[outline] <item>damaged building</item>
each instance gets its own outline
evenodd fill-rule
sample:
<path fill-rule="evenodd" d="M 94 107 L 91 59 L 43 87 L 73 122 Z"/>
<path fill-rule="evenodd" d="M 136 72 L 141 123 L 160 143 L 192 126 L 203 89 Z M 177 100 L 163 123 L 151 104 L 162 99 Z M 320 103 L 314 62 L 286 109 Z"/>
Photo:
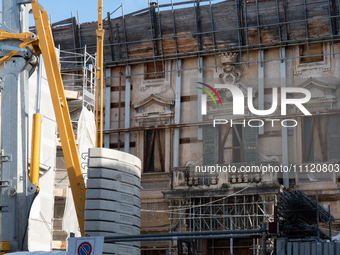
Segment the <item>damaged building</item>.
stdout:
<path fill-rule="evenodd" d="M 290 201 L 289 194 L 300 197 L 301 204 L 317 198 L 319 205 L 305 208 L 313 215 L 318 211 L 330 209 L 333 216 L 325 216 L 320 223 L 322 234 L 308 227 L 302 239 L 311 240 L 330 239 L 340 231 L 339 181 L 340 141 L 340 94 L 339 85 L 340 43 L 339 2 L 331 0 L 284 0 L 250 1 L 242 0 L 214 2 L 202 0 L 158 5 L 152 2 L 144 9 L 112 18 L 109 12 L 104 21 L 105 36 L 104 59 L 105 72 L 104 129 L 104 147 L 128 152 L 142 160 L 141 193 L 141 234 L 152 234 L 222 230 L 259 230 L 264 223 L 276 222 L 277 203 L 280 217 L 290 217 L 286 210 L 295 210 L 279 203 Z M 73 52 L 79 64 L 85 51 L 93 55 L 96 51 L 96 22 L 78 24 L 75 18 L 51 24 L 55 43 L 59 46 L 61 59 L 64 51 Z M 269 239 L 264 244 L 260 236 L 243 238 L 198 239 L 192 244 L 197 254 L 264 254 L 263 248 L 269 254 L 274 250 L 275 240 Z M 301 88 L 310 91 L 311 99 L 303 105 L 312 115 L 305 115 L 295 105 L 288 105 L 286 115 L 282 116 L 280 99 L 277 109 L 268 117 L 277 121 L 267 121 L 255 129 L 243 123 L 253 119 L 267 119 L 254 115 L 249 109 L 248 99 L 254 102 L 254 108 L 261 110 L 270 109 L 273 103 L 274 93 L 280 98 L 282 88 Z M 233 97 L 225 88 L 216 89 L 222 101 L 219 105 L 217 94 L 207 98 L 206 114 L 202 115 L 202 103 L 205 93 L 198 89 L 200 83 L 214 85 L 216 81 L 238 87 L 245 96 L 245 116 L 233 116 Z M 176 241 L 146 241 L 141 244 L 142 255 L 177 254 L 178 246 L 183 244 Z M 289 171 L 260 172 L 232 171 L 196 172 L 196 166 L 213 166 L 217 164 L 238 169 L 242 167 L 285 166 Z M 62 66 L 64 80 L 70 75 L 76 76 L 83 72 L 82 64 Z M 222 125 L 213 126 L 213 119 L 232 120 L 238 123 L 232 125 L 229 121 Z M 296 126 L 285 127 L 281 125 L 284 120 L 295 121 Z M 308 216 L 309 225 L 316 224 L 316 217 Z M 71 78 L 68 86 L 78 86 L 77 80 Z M 300 96 L 286 92 L 287 98 L 295 99 Z M 295 192 L 303 191 L 307 196 Z M 291 228 L 297 223 L 292 221 Z M 186 250 L 190 244 L 184 244 Z"/>

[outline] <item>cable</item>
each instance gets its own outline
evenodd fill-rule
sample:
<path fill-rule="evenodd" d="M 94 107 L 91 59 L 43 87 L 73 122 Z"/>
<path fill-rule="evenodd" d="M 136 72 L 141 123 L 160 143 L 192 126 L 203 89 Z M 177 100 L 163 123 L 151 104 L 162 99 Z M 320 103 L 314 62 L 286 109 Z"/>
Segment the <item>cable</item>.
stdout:
<path fill-rule="evenodd" d="M 120 8 L 123 6 L 121 4 L 119 7 L 112 12 L 111 11 L 110 16 L 114 13 Z M 107 18 L 107 17 L 103 20 L 105 21 Z"/>

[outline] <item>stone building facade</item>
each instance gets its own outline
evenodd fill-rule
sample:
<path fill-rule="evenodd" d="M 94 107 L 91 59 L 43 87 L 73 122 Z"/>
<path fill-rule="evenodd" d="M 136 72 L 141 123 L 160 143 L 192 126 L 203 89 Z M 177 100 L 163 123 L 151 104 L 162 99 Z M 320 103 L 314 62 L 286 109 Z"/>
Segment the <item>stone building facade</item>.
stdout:
<path fill-rule="evenodd" d="M 141 234 L 210 230 L 257 229 L 264 222 L 274 221 L 273 211 L 278 193 L 285 189 L 302 190 L 314 199 L 317 192 L 320 204 L 326 208 L 330 207 L 335 218 L 340 219 L 339 184 L 338 164 L 340 160 L 340 114 L 339 89 L 340 75 L 338 71 L 340 47 L 338 33 L 338 3 L 317 0 L 306 3 L 302 1 L 241 1 L 214 3 L 193 0 L 192 7 L 162 6 L 152 3 L 146 9 L 114 19 L 108 18 L 105 22 L 105 112 L 104 147 L 123 150 L 141 158 L 143 167 L 141 199 L 142 203 Z M 311 94 L 311 99 L 303 105 L 312 115 L 305 116 L 298 107 L 289 104 L 285 117 L 281 113 L 281 99 L 276 110 L 269 116 L 256 116 L 249 111 L 247 100 L 252 100 L 255 109 L 271 109 L 275 90 L 279 99 L 283 88 L 306 88 Z M 200 240 L 195 243 L 197 254 L 226 254 L 224 249 L 234 247 L 234 254 L 258 254 L 262 242 L 257 238 L 226 240 Z M 207 115 L 201 115 L 202 91 L 196 88 L 198 82 L 213 84 L 217 81 L 238 87 L 245 96 L 245 116 L 233 116 L 233 99 L 229 90 L 217 89 L 223 103 L 216 106 L 213 99 L 207 97 Z M 53 28 L 56 44 L 60 44 L 61 49 L 72 49 L 75 41 L 78 52 L 86 44 L 89 51 L 94 50 L 96 22 L 79 24 L 77 32 Z M 258 173 L 233 172 L 211 173 L 196 173 L 195 166 L 222 165 L 239 169 L 243 166 L 256 167 L 267 165 L 289 167 L 290 172 Z M 177 241 L 142 242 L 143 254 L 176 254 Z M 264 121 L 263 127 L 253 128 L 242 124 L 213 126 L 213 119 L 233 120 L 242 123 L 253 119 L 264 120 L 269 118 L 276 121 Z M 286 98 L 297 99 L 302 94 L 287 93 Z M 292 119 L 298 125 L 284 128 L 282 122 L 288 124 Z M 335 223 L 332 230 L 339 231 L 339 224 Z M 248 88 L 252 88 L 252 94 L 247 93 Z M 268 253 L 273 244 L 268 243 Z M 300 170 L 309 168 L 309 173 Z"/>

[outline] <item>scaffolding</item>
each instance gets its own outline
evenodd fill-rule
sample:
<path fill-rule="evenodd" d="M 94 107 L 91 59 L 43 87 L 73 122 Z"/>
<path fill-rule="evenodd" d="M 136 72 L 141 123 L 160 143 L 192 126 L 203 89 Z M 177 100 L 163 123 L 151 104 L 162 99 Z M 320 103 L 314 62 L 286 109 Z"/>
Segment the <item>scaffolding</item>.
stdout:
<path fill-rule="evenodd" d="M 260 229 L 263 223 L 274 221 L 273 209 L 274 203 L 274 195 L 253 195 L 244 195 L 224 197 L 218 197 L 214 196 L 206 197 L 193 197 L 185 199 L 171 199 L 169 205 L 170 233 L 183 232 L 218 231 L 219 230 L 256 230 Z M 245 248 L 253 250 L 253 255 L 257 255 L 262 254 L 261 238 L 253 238 L 251 247 L 238 247 L 233 245 L 233 239 L 231 238 L 226 248 L 230 250 L 232 255 L 233 249 Z M 203 240 L 199 239 L 194 242 L 196 254 L 204 254 Z M 174 242 L 170 241 L 169 248 L 172 254 L 177 254 Z M 211 249 L 214 249 L 212 244 Z"/>
<path fill-rule="evenodd" d="M 104 25 L 105 30 L 109 33 L 104 45 L 105 59 L 105 66 L 123 66 L 149 62 L 154 64 L 154 71 L 129 74 L 129 76 L 152 74 L 156 76 L 168 72 L 177 72 L 184 70 L 197 69 L 201 70 L 214 68 L 217 73 L 217 58 L 218 54 L 225 51 L 238 53 L 240 57 L 238 64 L 263 63 L 268 61 L 301 58 L 301 56 L 285 56 L 283 51 L 286 46 L 306 45 L 306 58 L 340 54 L 335 50 L 334 43 L 339 41 L 340 27 L 338 20 L 340 16 L 340 6 L 338 1 L 330 0 L 309 1 L 303 0 L 296 1 L 282 0 L 261 1 L 257 0 L 253 1 L 240 0 L 230 1 L 195 0 L 175 3 L 162 4 L 158 2 L 150 2 L 148 7 L 128 14 L 124 13 L 123 4 L 114 11 L 108 13 Z M 199 61 L 197 67 L 183 69 L 178 65 L 178 61 L 184 58 L 209 56 L 214 55 L 214 65 L 204 67 Z M 262 51 L 269 48 L 280 48 L 279 57 L 270 57 L 265 59 L 261 53 L 257 59 L 251 59 L 250 52 L 256 50 Z M 319 42 L 331 42 L 331 51 L 327 53 L 315 54 L 310 52 L 310 45 Z M 95 38 L 84 38 L 82 42 L 91 51 L 95 50 Z M 165 62 L 169 60 L 176 60 L 176 70 L 165 70 Z M 121 16 L 113 19 L 110 16 L 121 7 Z M 156 70 L 156 62 L 161 62 L 162 70 Z M 93 25 L 85 23 L 79 25 L 79 32 L 81 27 Z M 128 77 L 126 75 L 119 75 L 106 78 Z M 65 44 L 64 48 L 72 47 L 72 44 Z M 75 47 L 71 50 L 77 50 L 84 49 Z M 187 17 L 184 25 L 182 18 Z"/>
<path fill-rule="evenodd" d="M 217 60 L 220 53 L 227 52 L 238 53 L 239 58 L 234 64 L 236 68 L 243 68 L 244 65 L 257 64 L 260 68 L 264 68 L 264 64 L 270 61 L 298 61 L 319 57 L 330 57 L 335 58 L 340 52 L 337 46 L 340 39 L 340 1 L 329 0 L 297 1 L 286 0 L 254 1 L 239 0 L 231 1 L 207 0 L 193 0 L 174 3 L 173 0 L 166 4 L 149 1 L 148 7 L 131 13 L 125 13 L 123 4 L 107 15 L 104 21 L 104 28 L 107 34 L 104 44 L 104 64 L 106 68 L 126 66 L 126 71 L 107 73 L 105 78 L 110 87 L 121 79 L 128 80 L 137 76 L 153 75 L 156 79 L 167 74 L 176 73 L 178 77 L 182 71 L 198 70 L 199 74 L 206 70 L 213 70 L 217 73 L 220 66 Z M 78 24 L 77 31 L 73 29 L 64 30 L 64 27 L 55 27 L 66 22 L 58 22 L 53 29 L 56 42 L 60 44 L 62 48 L 72 51 L 81 51 L 85 49 L 94 54 L 96 47 L 96 37 L 90 34 L 91 29 L 96 27 L 96 22 Z M 138 131 L 130 127 L 126 129 L 109 128 L 105 129 L 104 134 L 133 132 Z M 317 43 L 323 43 L 330 46 L 320 54 L 316 54 L 310 47 Z M 187 66 L 179 64 L 180 60 L 187 58 L 198 58 L 197 66 Z M 297 46 L 301 51 L 304 47 L 306 53 L 294 55 L 288 53 L 287 48 Z M 152 69 L 144 68 L 134 68 L 131 73 L 131 66 L 148 63 L 153 65 Z M 203 57 L 211 56 L 215 60 L 209 64 L 203 64 Z M 278 54 L 263 54 L 266 49 L 278 49 Z M 121 9 L 121 15 L 114 18 L 110 17 Z M 166 68 L 173 59 L 175 68 Z M 82 37 L 80 47 L 76 42 Z M 191 123 L 185 126 L 192 126 L 196 123 Z M 65 41 L 64 37 L 71 38 Z M 146 128 L 155 128 L 151 126 Z"/>
<path fill-rule="evenodd" d="M 95 112 L 95 101 L 96 79 L 96 57 L 88 53 L 86 47 L 80 52 L 82 53 L 60 50 L 60 66 L 65 90 L 68 91 L 74 92 L 73 96 L 69 97 L 69 105 L 74 131 L 78 130 L 77 129 L 77 115 L 72 118 L 73 113 L 78 112 L 84 107 L 91 111 Z"/>
<path fill-rule="evenodd" d="M 209 69 L 218 72 L 217 58 L 220 53 L 228 52 L 238 53 L 240 59 L 233 64 L 241 68 L 253 64 L 264 72 L 264 62 L 277 61 L 283 63 L 288 60 L 300 61 L 314 57 L 326 56 L 335 58 L 340 52 L 336 47 L 340 39 L 340 6 L 339 1 L 329 0 L 296 1 L 288 0 L 250 1 L 242 0 L 228 1 L 196 0 L 161 5 L 157 2 L 150 2 L 148 7 L 126 15 L 122 5 L 106 17 L 104 27 L 108 34 L 104 47 L 105 67 L 126 67 L 126 71 L 113 72 L 107 73 L 106 78 L 111 91 L 121 91 L 121 86 L 114 86 L 111 79 L 126 80 L 126 88 L 130 88 L 132 77 L 148 75 L 154 75 L 156 79 L 165 74 L 176 74 L 179 78 L 182 71 L 197 70 L 203 79 L 203 70 Z M 207 189 L 204 194 L 211 194 L 204 197 L 183 197 L 171 198 L 169 204 L 170 233 L 223 230 L 252 229 L 259 229 L 263 223 L 274 221 L 273 207 L 274 203 L 274 194 L 242 195 L 227 197 L 216 197 L 212 190 Z M 205 122 L 195 123 L 173 123 L 166 125 L 144 126 L 106 129 L 106 134 L 123 132 L 127 135 L 150 129 L 172 129 L 197 126 L 211 123 Z M 87 34 L 91 27 L 96 27 L 96 23 L 79 24 L 79 36 L 90 52 L 96 49 L 96 38 L 91 34 Z M 252 244 L 245 248 L 251 249 L 253 255 L 263 254 L 261 238 L 251 238 Z M 72 42 L 60 42 L 65 37 L 54 32 L 55 38 L 63 45 L 63 49 L 69 49 L 75 51 L 84 49 L 81 47 L 73 47 Z M 311 51 L 311 44 L 324 43 L 329 45 L 329 49 L 317 55 Z M 306 47 L 305 55 L 290 55 L 285 53 L 288 47 Z M 194 246 L 198 254 L 204 254 L 203 247 L 205 241 L 196 239 Z M 180 60 L 190 58 L 198 58 L 197 65 L 181 65 Z M 152 63 L 154 69 L 134 68 L 131 73 L 131 66 Z M 169 241 L 169 254 L 176 254 L 176 241 Z M 226 249 L 239 249 L 230 237 Z M 278 55 L 263 54 L 266 49 L 278 49 Z M 122 16 L 111 19 L 111 15 L 121 7 Z M 203 57 L 210 57 L 214 59 L 210 64 L 203 65 Z M 166 62 L 172 63 L 173 59 L 175 68 L 166 68 Z M 340 112 L 327 110 L 321 114 L 334 114 Z M 129 150 L 129 137 L 125 142 L 125 147 Z M 273 247 L 273 242 L 269 238 L 268 244 Z M 210 243 L 210 249 L 214 249 L 214 243 Z M 130 102 L 130 98 L 126 96 L 126 102 Z M 121 107 L 120 99 L 117 106 Z M 292 115 L 293 119 L 299 115 Z M 158 71 L 157 66 L 162 66 Z M 264 95 L 264 87 L 261 91 Z"/>
<path fill-rule="evenodd" d="M 60 50 L 60 63 L 62 76 L 64 77 L 64 86 L 66 90 L 76 91 L 81 93 L 80 97 L 82 98 L 82 105 L 90 110 L 95 111 L 95 99 L 96 77 L 96 57 L 88 53 L 85 45 L 84 51 L 82 53 L 78 53 L 67 51 Z M 71 76 L 70 80 L 68 76 Z"/>

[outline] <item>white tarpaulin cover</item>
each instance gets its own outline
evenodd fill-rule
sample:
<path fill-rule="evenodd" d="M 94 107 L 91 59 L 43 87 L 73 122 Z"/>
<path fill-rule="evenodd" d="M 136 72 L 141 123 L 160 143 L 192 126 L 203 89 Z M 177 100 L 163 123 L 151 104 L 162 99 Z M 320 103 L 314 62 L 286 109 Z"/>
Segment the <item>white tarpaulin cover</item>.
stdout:
<path fill-rule="evenodd" d="M 94 119 L 94 115 L 92 111 L 90 111 L 85 107 L 83 107 L 82 111 L 79 118 L 78 123 L 77 135 L 78 151 L 80 157 L 83 173 L 86 178 L 87 170 L 87 155 L 83 155 L 88 153 L 88 149 L 95 147 L 96 133 L 95 123 Z M 71 190 L 72 189 L 68 188 L 67 193 L 64 214 L 63 218 L 62 225 L 63 230 L 70 234 L 70 232 L 74 232 L 76 237 L 82 236 L 79 231 L 78 224 Z"/>
<path fill-rule="evenodd" d="M 40 192 L 34 201 L 30 213 L 28 235 L 28 247 L 29 251 L 48 251 L 52 249 L 53 228 L 54 208 L 54 201 L 56 154 L 57 139 L 56 132 L 56 121 L 52 103 L 51 96 L 47 79 L 45 68 L 42 62 L 40 95 L 40 112 L 42 116 L 41 143 L 40 158 L 40 171 L 41 175 L 39 181 Z M 30 161 L 30 156 L 32 129 L 32 117 L 35 112 L 36 114 L 37 86 L 38 73 L 35 71 L 29 79 L 29 145 L 29 163 Z"/>

